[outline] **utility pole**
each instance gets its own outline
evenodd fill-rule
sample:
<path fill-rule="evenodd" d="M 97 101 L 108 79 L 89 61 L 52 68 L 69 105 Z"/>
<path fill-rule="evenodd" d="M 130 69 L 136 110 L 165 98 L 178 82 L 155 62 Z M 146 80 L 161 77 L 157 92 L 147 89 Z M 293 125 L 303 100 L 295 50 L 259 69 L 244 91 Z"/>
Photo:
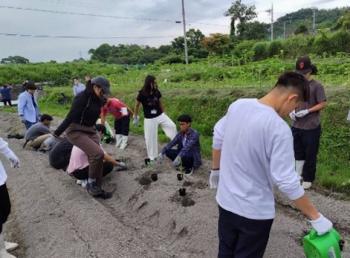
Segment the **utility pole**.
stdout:
<path fill-rule="evenodd" d="M 316 10 L 317 9 L 313 8 L 313 22 L 312 27 L 313 33 L 315 36 L 316 32 Z"/>
<path fill-rule="evenodd" d="M 184 43 L 185 57 L 185 61 L 187 65 L 188 63 L 188 48 L 187 44 L 186 29 L 186 24 L 185 13 L 185 9 L 184 0 L 182 0 L 182 10 L 183 22 L 184 38 Z"/>
<path fill-rule="evenodd" d="M 271 35 L 271 41 L 273 41 L 274 35 L 273 36 L 274 30 L 274 23 L 273 25 L 274 21 L 273 12 L 274 12 L 273 8 L 273 4 L 272 3 L 271 9 L 266 10 L 266 13 L 267 11 L 270 15 L 271 19 L 271 29 L 270 27 Z"/>
<path fill-rule="evenodd" d="M 284 21 L 284 39 L 286 39 L 286 21 Z"/>

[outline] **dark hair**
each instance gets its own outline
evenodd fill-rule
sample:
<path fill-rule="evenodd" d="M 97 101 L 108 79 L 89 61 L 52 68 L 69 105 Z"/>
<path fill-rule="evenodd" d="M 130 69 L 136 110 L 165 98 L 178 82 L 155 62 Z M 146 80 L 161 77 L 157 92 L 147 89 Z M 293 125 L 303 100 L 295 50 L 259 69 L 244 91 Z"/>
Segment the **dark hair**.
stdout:
<path fill-rule="evenodd" d="M 86 82 L 86 89 L 85 89 L 88 93 L 92 94 L 93 92 L 93 84 L 91 82 L 91 78 L 90 80 Z"/>
<path fill-rule="evenodd" d="M 37 88 L 34 82 L 32 81 L 25 81 L 25 83 L 23 85 L 25 90 L 36 90 Z"/>
<path fill-rule="evenodd" d="M 141 90 L 142 93 L 147 96 L 152 94 L 153 92 L 153 90 L 158 90 L 157 87 L 156 83 L 155 82 L 156 78 L 152 75 L 147 75 L 145 79 L 143 88 Z M 154 89 L 152 89 L 152 84 L 154 85 Z"/>
<path fill-rule="evenodd" d="M 302 101 L 307 101 L 309 98 L 309 83 L 308 81 L 303 74 L 296 72 L 285 72 L 279 77 L 275 85 L 275 87 L 280 88 L 284 87 L 285 88 L 293 88 L 297 90 Z"/>
<path fill-rule="evenodd" d="M 100 124 L 96 124 L 96 126 L 95 126 L 97 131 L 103 134 L 104 136 L 106 133 L 106 127 L 104 125 Z"/>
<path fill-rule="evenodd" d="M 312 75 L 317 75 L 318 73 L 318 69 L 316 65 L 312 64 L 311 67 L 312 71 L 311 72 Z"/>
<path fill-rule="evenodd" d="M 46 120 L 51 121 L 53 120 L 53 117 L 47 114 L 43 114 L 40 118 L 40 122 L 42 122 Z"/>
<path fill-rule="evenodd" d="M 177 121 L 181 122 L 190 123 L 192 122 L 192 120 L 191 116 L 186 114 L 183 114 L 179 116 L 177 120 Z"/>

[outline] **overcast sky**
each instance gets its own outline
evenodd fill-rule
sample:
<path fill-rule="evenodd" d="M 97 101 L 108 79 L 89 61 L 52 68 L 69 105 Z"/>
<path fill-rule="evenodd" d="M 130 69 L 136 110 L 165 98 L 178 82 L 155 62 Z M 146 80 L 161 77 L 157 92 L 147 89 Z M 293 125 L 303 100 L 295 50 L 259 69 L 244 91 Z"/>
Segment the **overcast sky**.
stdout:
<path fill-rule="evenodd" d="M 127 44 L 134 43 L 144 45 L 157 46 L 170 43 L 173 38 L 183 34 L 182 25 L 174 22 L 181 19 L 181 0 L 0 0 L 0 7 L 7 6 L 51 10 L 68 12 L 91 13 L 99 15 L 121 16 L 126 18 L 121 19 L 47 13 L 4 8 L 0 8 L 0 33 L 14 33 L 40 35 L 80 36 L 101 37 L 126 37 L 115 39 L 62 39 L 0 36 L 0 59 L 12 55 L 20 55 L 28 58 L 33 62 L 54 60 L 61 61 L 73 60 L 80 57 L 87 58 L 89 49 L 98 47 L 101 43 L 118 44 Z M 222 14 L 230 7 L 232 0 L 185 0 L 186 10 L 186 16 L 189 23 L 189 28 L 197 28 L 207 35 L 214 32 L 229 33 L 229 19 Z M 349 0 L 280 0 L 275 2 L 274 6 L 276 18 L 290 12 L 309 7 L 328 8 L 350 6 Z M 255 4 L 257 8 L 259 21 L 269 22 L 269 18 L 265 10 L 271 7 L 271 2 L 262 0 L 242 1 L 247 4 Z M 147 20 L 125 19 L 129 17 L 133 17 L 150 19 L 169 20 L 156 22 Z"/>

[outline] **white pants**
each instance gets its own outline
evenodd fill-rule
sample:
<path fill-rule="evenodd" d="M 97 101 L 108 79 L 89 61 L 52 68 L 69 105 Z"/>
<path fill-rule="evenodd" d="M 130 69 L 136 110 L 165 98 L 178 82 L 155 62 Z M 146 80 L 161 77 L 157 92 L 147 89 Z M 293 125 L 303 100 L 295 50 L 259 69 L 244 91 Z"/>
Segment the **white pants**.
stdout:
<path fill-rule="evenodd" d="M 154 160 L 158 155 L 158 126 L 160 125 L 162 129 L 168 138 L 171 140 L 175 137 L 177 133 L 175 124 L 166 114 L 162 113 L 162 114 L 155 118 L 149 119 L 144 118 L 144 132 L 147 151 L 148 157 L 152 160 Z"/>

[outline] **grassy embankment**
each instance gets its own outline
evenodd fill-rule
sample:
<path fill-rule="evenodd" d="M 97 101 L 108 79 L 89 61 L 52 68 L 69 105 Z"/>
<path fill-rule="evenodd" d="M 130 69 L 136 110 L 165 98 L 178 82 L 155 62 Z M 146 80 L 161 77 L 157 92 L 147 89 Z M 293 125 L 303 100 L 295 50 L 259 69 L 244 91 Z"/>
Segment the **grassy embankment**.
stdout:
<path fill-rule="evenodd" d="M 112 91 L 114 95 L 122 99 L 129 105 L 133 107 L 136 94 L 145 76 L 150 73 L 155 75 L 158 79 L 158 83 L 164 99 L 167 114 L 175 121 L 177 116 L 184 112 L 193 116 L 193 127 L 201 133 L 202 150 L 205 157 L 210 157 L 212 128 L 215 123 L 226 111 L 230 103 L 241 97 L 260 97 L 272 87 L 278 75 L 285 70 L 292 70 L 294 61 L 288 60 L 271 59 L 232 67 L 229 60 L 223 60 L 212 63 L 200 63 L 192 64 L 187 67 L 183 65 L 151 66 L 141 69 L 122 70 L 119 66 L 111 65 L 81 64 L 69 65 L 75 75 L 82 76 L 86 73 L 106 75 L 112 82 Z M 346 123 L 345 119 L 350 106 L 350 58 L 330 58 L 314 60 L 320 70 L 317 78 L 325 85 L 328 98 L 328 106 L 322 114 L 322 120 L 323 132 L 319 156 L 317 180 L 318 184 L 328 189 L 343 192 L 350 194 L 350 124 Z M 58 93 L 63 92 L 71 97 L 71 86 L 61 86 L 46 88 L 46 97 L 41 100 L 41 111 L 62 117 L 68 112 L 69 105 L 63 106 L 57 104 Z M 142 134 L 142 126 L 132 128 L 132 132 Z M 166 141 L 165 135 L 160 131 L 160 139 Z M 47 64 L 46 74 L 50 78 L 48 70 L 52 64 Z"/>

